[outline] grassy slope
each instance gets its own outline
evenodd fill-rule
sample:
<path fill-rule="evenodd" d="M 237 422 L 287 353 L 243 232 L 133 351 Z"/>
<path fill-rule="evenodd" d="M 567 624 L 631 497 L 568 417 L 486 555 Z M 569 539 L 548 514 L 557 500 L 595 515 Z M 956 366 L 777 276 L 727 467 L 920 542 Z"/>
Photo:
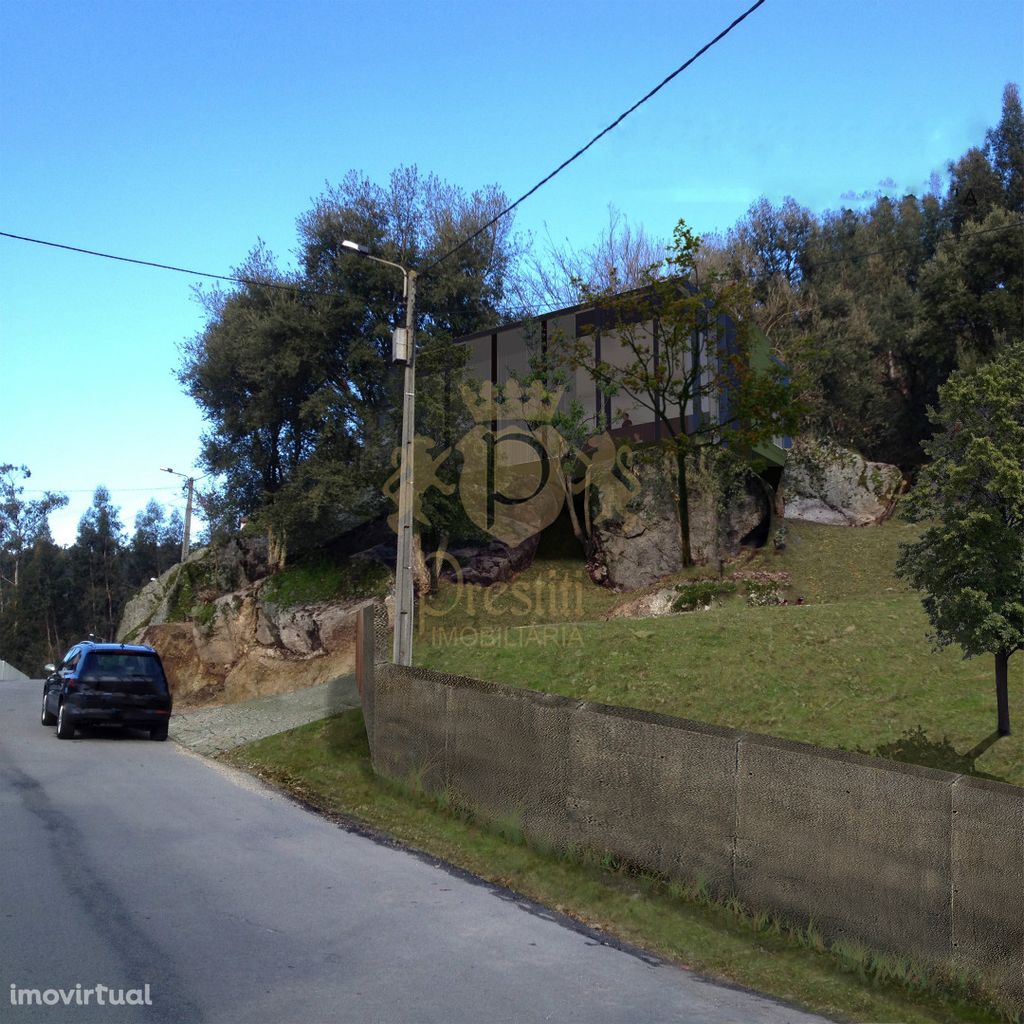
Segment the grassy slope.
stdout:
<path fill-rule="evenodd" d="M 432 601 L 417 648 L 417 664 L 609 704 L 627 705 L 833 747 L 839 746 L 1024 785 L 1024 655 L 1010 661 L 1010 702 L 1015 734 L 995 741 L 995 702 L 992 658 L 964 661 L 956 647 L 935 654 L 927 640 L 928 624 L 918 597 L 892 575 L 898 544 L 914 538 L 918 528 L 893 521 L 877 528 L 853 529 L 791 523 L 785 552 L 761 551 L 746 568 L 783 569 L 792 575 L 789 597 L 803 596 L 807 604 L 749 609 L 738 596 L 713 611 L 642 620 L 594 621 L 622 598 L 590 585 L 578 558 L 541 558 L 519 580 L 522 593 L 549 595 L 535 585 L 576 579 L 567 616 L 548 599 L 514 602 L 508 594 L 485 609 L 482 588 L 475 588 L 471 613 L 465 592 L 451 611 L 456 591 L 447 585 Z M 579 625 L 554 631 L 528 628 L 532 623 L 570 620 Z M 462 629 L 456 642 L 440 630 Z M 483 631 L 509 627 L 500 637 Z"/>

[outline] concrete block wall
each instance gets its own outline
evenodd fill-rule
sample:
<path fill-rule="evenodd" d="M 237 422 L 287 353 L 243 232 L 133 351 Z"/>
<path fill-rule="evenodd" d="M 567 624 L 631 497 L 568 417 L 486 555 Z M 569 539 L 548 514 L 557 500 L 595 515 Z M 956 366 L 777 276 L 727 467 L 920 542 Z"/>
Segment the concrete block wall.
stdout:
<path fill-rule="evenodd" d="M 983 970 L 1024 1007 L 1024 788 L 626 708 L 616 708 L 371 660 L 364 672 L 363 691 L 374 770 L 383 775 L 418 782 L 431 792 L 447 791 L 493 819 L 517 818 L 526 834 L 561 848 L 584 846 L 618 855 L 641 866 L 689 882 L 703 877 L 718 896 L 734 894 L 751 908 L 780 911 L 801 922 L 812 918 L 824 936 L 855 939 L 877 948 Z"/>

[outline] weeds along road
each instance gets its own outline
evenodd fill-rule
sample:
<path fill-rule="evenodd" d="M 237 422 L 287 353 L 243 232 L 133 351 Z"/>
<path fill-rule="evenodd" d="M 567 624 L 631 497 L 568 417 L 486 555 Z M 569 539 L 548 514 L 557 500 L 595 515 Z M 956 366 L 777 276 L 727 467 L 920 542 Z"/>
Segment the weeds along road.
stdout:
<path fill-rule="evenodd" d="M 492 886 L 453 874 L 423 859 L 344 830 L 240 775 L 184 751 L 173 742 L 154 743 L 142 734 L 91 731 L 65 742 L 39 723 L 40 683 L 0 682 L 0 1021 L 222 1022 L 421 1022 L 538 1021 L 793 1024 L 823 1020 L 749 992 L 715 984 L 677 968 L 607 945 Z M 76 1005 L 77 993 L 99 985 L 127 993 L 149 986 L 150 1006 Z M 24 990 L 66 990 L 72 1005 L 24 1005 Z"/>

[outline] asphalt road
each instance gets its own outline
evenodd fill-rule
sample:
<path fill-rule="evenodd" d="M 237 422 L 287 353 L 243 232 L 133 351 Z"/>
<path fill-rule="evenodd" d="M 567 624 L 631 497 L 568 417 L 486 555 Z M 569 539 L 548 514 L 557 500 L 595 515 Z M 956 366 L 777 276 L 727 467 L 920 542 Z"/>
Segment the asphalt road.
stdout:
<path fill-rule="evenodd" d="M 148 1022 L 269 1024 L 345 1022 L 683 1022 L 690 1024 L 807 1024 L 820 1018 L 607 944 L 509 893 L 338 827 L 235 772 L 221 768 L 169 742 L 99 731 L 62 742 L 38 720 L 40 683 L 0 682 L 0 1021 Z M 145 1006 L 84 1005 L 84 992 L 101 985 L 152 1000 Z M 71 1006 L 23 1005 L 23 989 L 66 992 Z"/>

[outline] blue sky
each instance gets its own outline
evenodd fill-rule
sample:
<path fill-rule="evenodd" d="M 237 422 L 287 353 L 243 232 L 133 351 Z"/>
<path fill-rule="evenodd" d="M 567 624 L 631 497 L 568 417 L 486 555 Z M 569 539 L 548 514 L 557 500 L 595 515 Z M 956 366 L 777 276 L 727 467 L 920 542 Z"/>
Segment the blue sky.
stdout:
<path fill-rule="evenodd" d="M 382 182 L 396 165 L 409 162 L 469 189 L 496 181 L 512 198 L 525 191 L 744 10 L 748 2 L 462 2 L 130 2 L 59 3 L 6 0 L 0 7 L 0 230 L 223 274 L 239 263 L 259 237 L 290 266 L 297 218 L 323 189 L 353 167 Z M 847 204 L 841 197 L 893 179 L 899 192 L 924 192 L 929 175 L 976 143 L 998 119 L 1003 85 L 1022 76 L 1024 0 L 769 0 L 748 20 L 516 212 L 517 229 L 585 246 L 601 232 L 610 202 L 654 235 L 667 236 L 680 215 L 700 232 L 728 228 L 762 193 L 776 202 L 788 194 L 817 211 Z M 179 345 L 203 325 L 188 277 L 0 239 L 0 383 L 4 405 L 0 462 L 27 463 L 34 474 L 27 487 L 68 491 L 72 504 L 50 520 L 56 539 L 68 544 L 97 484 L 109 486 L 128 526 L 149 496 L 183 507 L 177 483 L 158 467 L 189 471 L 198 455 L 202 419 L 175 379 Z"/>

